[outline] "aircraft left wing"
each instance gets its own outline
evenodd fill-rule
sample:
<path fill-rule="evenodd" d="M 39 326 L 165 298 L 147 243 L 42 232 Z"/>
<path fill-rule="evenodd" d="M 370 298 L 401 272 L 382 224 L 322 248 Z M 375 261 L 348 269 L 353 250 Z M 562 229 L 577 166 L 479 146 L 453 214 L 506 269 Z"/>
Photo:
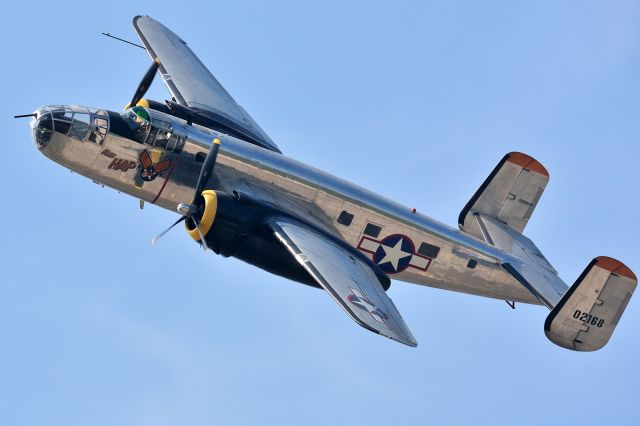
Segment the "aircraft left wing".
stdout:
<path fill-rule="evenodd" d="M 266 148 L 280 153 L 277 146 L 242 107 L 236 102 L 181 38 L 159 22 L 148 16 L 136 16 L 133 20 L 133 25 L 136 32 L 152 60 L 158 58 L 160 62 L 159 70 L 165 85 L 178 104 L 192 109 L 211 118 L 236 134 L 240 134 Z"/>
<path fill-rule="evenodd" d="M 277 238 L 321 287 L 325 289 L 338 304 L 362 327 L 412 347 L 417 346 L 417 342 L 392 301 L 386 294 L 378 278 L 370 266 L 356 254 L 341 246 L 320 233 L 302 224 L 284 219 L 279 219 L 269 224 Z"/>

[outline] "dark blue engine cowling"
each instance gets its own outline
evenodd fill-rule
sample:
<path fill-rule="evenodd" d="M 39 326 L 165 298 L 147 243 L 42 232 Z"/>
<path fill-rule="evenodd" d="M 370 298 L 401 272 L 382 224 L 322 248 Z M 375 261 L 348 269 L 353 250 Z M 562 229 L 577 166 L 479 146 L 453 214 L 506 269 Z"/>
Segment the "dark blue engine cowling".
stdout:
<path fill-rule="evenodd" d="M 268 220 L 278 214 L 274 210 L 245 196 L 238 194 L 231 195 L 221 191 L 215 191 L 217 202 L 217 210 L 212 224 L 205 236 L 205 240 L 208 246 L 218 254 L 227 257 L 234 257 L 272 273 L 304 284 L 319 287 L 306 271 L 277 239 L 268 224 Z"/>
<path fill-rule="evenodd" d="M 295 258 L 275 236 L 269 222 L 279 220 L 289 220 L 301 223 L 306 223 L 294 215 L 283 212 L 243 194 L 236 193 L 232 195 L 222 191 L 204 191 L 203 195 L 208 194 L 205 198 L 204 209 L 199 216 L 199 222 L 205 234 L 205 241 L 216 253 L 226 257 L 234 257 L 272 273 L 301 283 L 320 288 L 320 286 L 298 262 Z M 349 246 L 346 242 L 314 227 L 319 234 L 350 251 L 355 256 L 359 257 L 372 268 L 384 290 L 389 290 L 390 278 L 366 256 Z M 187 228 L 195 239 L 199 241 L 199 234 L 193 231 L 193 225 L 189 218 L 186 222 Z"/>

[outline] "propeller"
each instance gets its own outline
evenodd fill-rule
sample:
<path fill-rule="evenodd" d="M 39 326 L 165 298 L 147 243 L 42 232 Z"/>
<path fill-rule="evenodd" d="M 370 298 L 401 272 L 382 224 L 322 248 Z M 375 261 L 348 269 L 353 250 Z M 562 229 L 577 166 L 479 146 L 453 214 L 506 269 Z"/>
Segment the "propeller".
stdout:
<path fill-rule="evenodd" d="M 150 67 L 145 74 L 142 79 L 138 86 L 134 95 L 129 105 L 134 106 L 141 100 L 152 83 L 156 72 L 159 69 L 160 61 L 157 57 L 152 63 Z"/>
<path fill-rule="evenodd" d="M 200 227 L 198 218 L 204 205 L 204 199 L 201 195 L 212 173 L 218 153 L 221 141 L 217 138 L 213 140 L 212 146 L 206 157 L 198 178 L 193 199 L 190 204 L 180 203 L 177 209 L 182 216 L 168 228 L 157 236 L 152 239 L 152 244 L 155 244 L 158 240 L 179 223 L 189 219 L 197 230 L 200 237 L 200 241 L 204 248 L 205 252 L 208 250 L 204 235 Z M 141 80 L 131 101 L 127 106 L 135 106 L 141 100 L 152 83 L 156 73 L 160 65 L 160 59 L 156 58 Z"/>
<path fill-rule="evenodd" d="M 158 235 L 153 238 L 152 240 L 152 244 L 154 244 L 163 236 L 167 233 L 174 227 L 178 224 L 183 221 L 188 217 L 186 216 L 182 216 L 168 228 Z"/>
<path fill-rule="evenodd" d="M 195 191 L 194 199 L 191 204 L 200 207 L 203 200 L 200 195 L 208 181 L 213 170 L 215 164 L 219 149 L 221 141 L 217 138 L 213 140 L 212 146 L 208 153 L 202 166 L 196 186 Z"/>
<path fill-rule="evenodd" d="M 201 194 L 209 180 L 214 168 L 221 142 L 219 138 L 214 139 L 211 147 L 206 157 L 200 172 L 195 188 L 194 196 L 191 204 L 180 203 L 177 208 L 178 212 L 184 215 L 176 221 L 168 228 L 157 236 L 152 239 L 152 244 L 155 244 L 158 240 L 179 223 L 188 219 L 191 221 L 197 230 L 200 237 L 200 241 L 204 248 L 205 252 L 208 250 L 204 235 L 200 229 L 198 217 L 204 205 L 204 199 Z"/>

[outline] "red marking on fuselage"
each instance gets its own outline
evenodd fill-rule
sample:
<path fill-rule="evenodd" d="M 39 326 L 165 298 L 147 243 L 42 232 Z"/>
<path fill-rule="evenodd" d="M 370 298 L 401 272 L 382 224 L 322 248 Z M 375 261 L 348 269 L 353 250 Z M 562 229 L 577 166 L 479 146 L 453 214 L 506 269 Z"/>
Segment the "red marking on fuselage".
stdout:
<path fill-rule="evenodd" d="M 165 188 L 168 182 L 176 167 L 177 160 L 173 160 L 172 163 L 171 167 L 167 173 L 167 175 L 158 193 L 151 203 L 154 204 L 159 198 L 161 194 Z"/>

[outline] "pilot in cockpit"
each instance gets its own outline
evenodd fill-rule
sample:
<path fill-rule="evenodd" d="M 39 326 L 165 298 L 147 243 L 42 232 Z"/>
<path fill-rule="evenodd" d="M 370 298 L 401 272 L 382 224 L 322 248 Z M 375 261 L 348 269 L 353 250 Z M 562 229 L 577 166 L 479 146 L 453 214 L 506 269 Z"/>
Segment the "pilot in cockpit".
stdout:
<path fill-rule="evenodd" d="M 151 127 L 150 120 L 150 116 L 148 112 L 145 108 L 139 106 L 135 106 L 130 109 L 135 114 L 131 114 L 131 115 L 135 123 L 134 130 L 136 137 L 140 142 L 144 142 L 149 131 Z"/>

